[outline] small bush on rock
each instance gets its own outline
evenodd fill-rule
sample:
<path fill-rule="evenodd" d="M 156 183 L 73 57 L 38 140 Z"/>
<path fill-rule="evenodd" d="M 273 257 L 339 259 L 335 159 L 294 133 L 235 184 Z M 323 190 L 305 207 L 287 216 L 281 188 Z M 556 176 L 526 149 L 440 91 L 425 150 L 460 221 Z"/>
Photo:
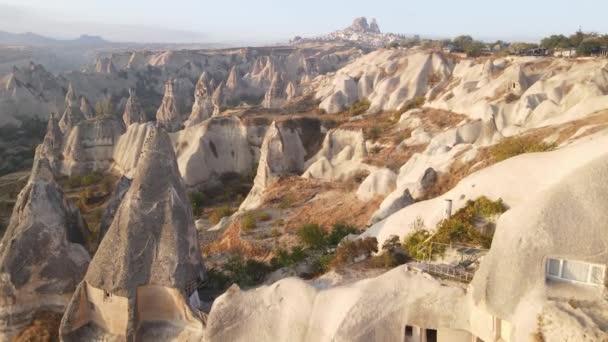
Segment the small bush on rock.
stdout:
<path fill-rule="evenodd" d="M 498 162 L 522 154 L 529 153 L 550 151 L 556 148 L 554 144 L 549 144 L 527 137 L 513 137 L 504 139 L 500 142 L 490 148 L 490 155 Z"/>
<path fill-rule="evenodd" d="M 349 112 L 350 116 L 355 116 L 363 114 L 368 111 L 371 105 L 370 101 L 366 99 L 363 99 L 356 102 L 350 107 Z"/>
<path fill-rule="evenodd" d="M 211 213 L 208 218 L 212 223 L 216 224 L 220 222 L 222 218 L 230 216 L 235 212 L 235 210 L 228 206 L 220 206 L 222 207 L 215 208 Z"/>
<path fill-rule="evenodd" d="M 298 236 L 304 245 L 311 249 L 318 250 L 324 248 L 326 245 L 326 238 L 327 234 L 325 230 L 320 226 L 316 224 L 306 224 L 299 229 L 297 233 Z"/>

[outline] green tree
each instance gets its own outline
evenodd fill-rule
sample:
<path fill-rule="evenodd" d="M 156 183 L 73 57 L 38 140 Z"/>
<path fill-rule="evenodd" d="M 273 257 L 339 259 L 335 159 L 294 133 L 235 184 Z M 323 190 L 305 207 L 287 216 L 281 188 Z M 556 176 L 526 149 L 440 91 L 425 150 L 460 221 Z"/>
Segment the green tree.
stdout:
<path fill-rule="evenodd" d="M 475 42 L 470 43 L 464 50 L 468 57 L 477 57 L 481 56 L 483 49 L 486 46 L 481 42 L 477 41 L 473 41 Z"/>
<path fill-rule="evenodd" d="M 577 55 L 582 56 L 588 56 L 598 52 L 601 48 L 601 44 L 598 39 L 594 38 L 587 38 L 580 43 L 577 48 Z"/>
<path fill-rule="evenodd" d="M 569 38 L 564 35 L 559 34 L 561 35 L 552 35 L 541 40 L 541 46 L 548 49 L 567 48 L 568 48 L 572 47 L 572 43 Z"/>
<path fill-rule="evenodd" d="M 464 51 L 466 51 L 474 41 L 474 40 L 471 36 L 467 35 L 462 35 L 457 37 L 453 39 L 453 44 L 457 50 Z"/>

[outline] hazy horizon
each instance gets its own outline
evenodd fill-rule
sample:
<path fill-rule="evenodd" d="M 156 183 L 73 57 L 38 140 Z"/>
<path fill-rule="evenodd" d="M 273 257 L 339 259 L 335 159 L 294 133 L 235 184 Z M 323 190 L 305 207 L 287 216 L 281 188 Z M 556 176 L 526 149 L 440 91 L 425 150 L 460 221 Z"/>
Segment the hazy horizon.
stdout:
<path fill-rule="evenodd" d="M 219 2 L 209 4 L 188 0 L 170 3 L 153 0 L 147 1 L 135 0 L 130 2 L 113 0 L 100 1 L 96 0 L 88 1 L 65 0 L 60 3 L 51 3 L 41 0 L 0 0 L 0 30 L 18 33 L 29 32 L 60 39 L 72 39 L 84 34 L 98 35 L 110 41 L 120 42 L 207 43 L 269 43 L 284 42 L 297 35 L 310 36 L 331 32 L 349 25 L 355 17 L 364 16 L 377 19 L 383 32 L 418 34 L 425 37 L 452 37 L 462 34 L 469 34 L 478 39 L 487 40 L 535 41 L 550 34 L 569 34 L 581 27 L 586 31 L 608 32 L 608 25 L 599 14 L 608 9 L 608 3 L 596 3 L 590 0 L 582 0 L 574 6 L 571 2 L 563 0 L 552 1 L 544 0 L 534 2 L 519 0 L 513 0 L 507 7 L 503 3 L 491 5 L 481 0 L 467 0 L 466 5 L 445 1 L 415 3 L 380 0 L 373 2 L 359 0 L 326 2 L 316 0 L 294 4 L 271 0 Z"/>

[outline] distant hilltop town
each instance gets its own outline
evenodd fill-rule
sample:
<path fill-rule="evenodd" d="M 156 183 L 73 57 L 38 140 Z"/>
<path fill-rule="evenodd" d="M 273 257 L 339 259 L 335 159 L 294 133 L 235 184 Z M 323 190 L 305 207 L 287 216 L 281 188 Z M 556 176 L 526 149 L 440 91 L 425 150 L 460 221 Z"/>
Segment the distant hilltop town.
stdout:
<path fill-rule="evenodd" d="M 314 42 L 348 42 L 367 47 L 372 47 L 374 48 L 383 47 L 393 42 L 398 42 L 404 40 L 407 36 L 400 34 L 386 33 L 382 33 L 376 19 L 372 19 L 369 23 L 366 17 L 359 17 L 354 20 L 351 26 L 328 34 L 314 37 L 305 38 L 297 36 L 290 42 L 293 44 L 298 44 Z"/>

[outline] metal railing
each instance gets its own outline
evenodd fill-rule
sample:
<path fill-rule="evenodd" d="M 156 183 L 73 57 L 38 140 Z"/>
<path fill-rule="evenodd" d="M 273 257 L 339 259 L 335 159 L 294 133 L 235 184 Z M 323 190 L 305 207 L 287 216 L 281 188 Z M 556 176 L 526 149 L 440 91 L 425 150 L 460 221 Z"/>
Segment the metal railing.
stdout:
<path fill-rule="evenodd" d="M 469 283 L 473 279 L 474 273 L 461 269 L 462 268 L 447 265 L 433 264 L 420 262 L 413 264 L 413 267 L 425 272 L 435 275 L 445 277 L 465 283 Z"/>

